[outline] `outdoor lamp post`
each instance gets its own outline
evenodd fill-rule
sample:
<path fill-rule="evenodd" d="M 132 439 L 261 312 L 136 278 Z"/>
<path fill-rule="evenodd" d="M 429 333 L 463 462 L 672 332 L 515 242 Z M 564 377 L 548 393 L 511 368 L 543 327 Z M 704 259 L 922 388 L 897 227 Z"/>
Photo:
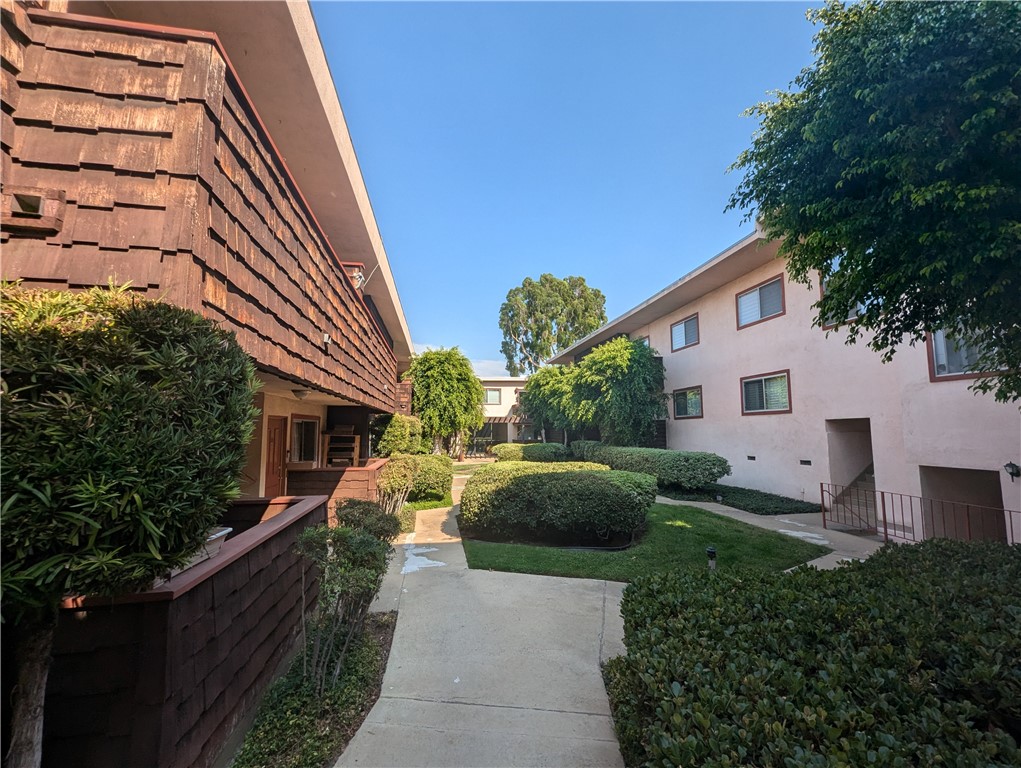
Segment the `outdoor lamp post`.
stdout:
<path fill-rule="evenodd" d="M 716 559 L 717 553 L 715 547 L 709 546 L 711 547 L 707 547 L 706 552 L 708 559 L 708 567 L 710 571 L 715 571 L 716 567 Z"/>

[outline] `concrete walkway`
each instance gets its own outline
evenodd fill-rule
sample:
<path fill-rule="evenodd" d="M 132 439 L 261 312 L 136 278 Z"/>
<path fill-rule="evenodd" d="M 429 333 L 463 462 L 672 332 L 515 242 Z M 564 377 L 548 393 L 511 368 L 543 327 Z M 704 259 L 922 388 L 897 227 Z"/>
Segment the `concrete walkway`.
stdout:
<path fill-rule="evenodd" d="M 400 612 L 380 697 L 336 766 L 623 766 L 600 672 L 601 661 L 624 652 L 619 606 L 623 583 L 468 570 L 454 516 L 458 508 L 418 512 L 415 532 L 398 543 L 398 551 L 374 608 Z M 457 500 L 464 479 L 454 485 Z"/>
<path fill-rule="evenodd" d="M 415 532 L 399 539 L 396 553 L 373 610 L 399 610 L 399 617 L 380 697 L 335 767 L 352 766 L 458 766 L 589 766 L 622 766 L 600 670 L 601 663 L 624 652 L 620 602 L 624 583 L 468 570 L 455 518 L 456 507 L 418 512 Z M 835 568 L 841 560 L 866 557 L 880 547 L 880 541 L 822 528 L 818 515 L 759 516 L 716 503 L 682 502 L 658 496 L 659 503 L 699 507 L 756 526 L 822 544 L 835 551 L 810 563 L 820 568 Z M 467 477 L 455 475 L 453 498 L 457 503 Z"/>
<path fill-rule="evenodd" d="M 721 504 L 711 502 L 681 501 L 657 495 L 656 503 L 697 507 L 758 527 L 828 547 L 834 551 L 807 563 L 819 569 L 834 569 L 842 562 L 853 559 L 865 559 L 880 548 L 883 543 L 880 538 L 823 528 L 820 514 L 816 513 L 769 516 L 758 515 Z"/>

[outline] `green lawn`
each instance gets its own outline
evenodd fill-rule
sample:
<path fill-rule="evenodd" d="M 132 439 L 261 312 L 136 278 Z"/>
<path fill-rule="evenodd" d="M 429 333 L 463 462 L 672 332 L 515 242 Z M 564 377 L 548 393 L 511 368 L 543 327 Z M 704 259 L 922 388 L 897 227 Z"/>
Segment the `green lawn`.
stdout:
<path fill-rule="evenodd" d="M 656 504 L 649 509 L 647 532 L 641 542 L 627 550 L 619 552 L 570 551 L 548 547 L 497 543 L 463 539 L 469 568 L 536 574 L 612 580 L 627 582 L 640 575 L 686 566 L 707 567 L 706 547 L 713 546 L 717 549 L 718 568 L 751 567 L 769 570 L 784 570 L 830 552 L 828 548 L 758 528 L 696 508 Z"/>
<path fill-rule="evenodd" d="M 453 469 L 454 475 L 470 475 L 476 471 L 479 467 L 491 465 L 494 462 L 475 462 L 473 463 L 455 463 Z"/>
<path fill-rule="evenodd" d="M 448 491 L 443 498 L 430 497 L 408 502 L 403 509 L 419 510 L 434 509 L 453 506 L 452 493 Z"/>

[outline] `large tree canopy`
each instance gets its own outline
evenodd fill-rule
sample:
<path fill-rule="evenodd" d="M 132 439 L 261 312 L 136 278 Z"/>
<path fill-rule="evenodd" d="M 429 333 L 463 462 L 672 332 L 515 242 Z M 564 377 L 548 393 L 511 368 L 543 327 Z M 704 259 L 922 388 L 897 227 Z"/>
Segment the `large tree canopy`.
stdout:
<path fill-rule="evenodd" d="M 597 426 L 604 441 L 611 444 L 637 446 L 647 444 L 654 435 L 655 421 L 665 417 L 664 371 L 661 359 L 645 343 L 618 337 L 596 347 L 576 365 L 564 367 L 551 366 L 542 369 L 530 377 L 521 398 L 522 409 L 537 423 L 561 429 Z"/>
<path fill-rule="evenodd" d="M 882 2 L 868 0 L 847 5 L 834 1 L 808 15 L 821 28 L 815 37 L 816 62 L 797 77 L 791 89 L 752 109 L 762 123 L 751 144 L 734 165 L 746 173 L 729 205 L 750 209 L 769 238 L 784 238 L 780 250 L 794 279 L 807 283 L 817 269 L 827 289 L 817 306 L 820 318 L 845 318 L 857 311 L 859 321 L 848 325 L 850 343 L 871 332 L 870 346 L 889 360 L 902 340 L 916 341 L 939 328 L 981 349 L 978 369 L 1004 373 L 977 380 L 976 389 L 995 392 L 999 401 L 1021 398 L 1021 28 L 1021 2 Z"/>
<path fill-rule="evenodd" d="M 504 337 L 501 350 L 506 359 L 509 373 L 514 376 L 535 372 L 547 359 L 598 328 L 606 322 L 605 298 L 601 291 L 588 286 L 583 278 L 570 276 L 561 280 L 550 274 L 542 274 L 537 282 L 527 277 L 521 285 L 509 291 L 506 300 L 501 306 L 499 323 Z"/>
<path fill-rule="evenodd" d="M 421 421 L 424 432 L 433 439 L 435 453 L 441 452 L 444 439 L 451 439 L 450 451 L 453 456 L 460 453 L 463 439 L 466 435 L 482 426 L 484 420 L 483 411 L 484 391 L 468 360 L 458 348 L 430 350 L 414 357 L 407 375 L 413 382 L 412 409 Z"/>

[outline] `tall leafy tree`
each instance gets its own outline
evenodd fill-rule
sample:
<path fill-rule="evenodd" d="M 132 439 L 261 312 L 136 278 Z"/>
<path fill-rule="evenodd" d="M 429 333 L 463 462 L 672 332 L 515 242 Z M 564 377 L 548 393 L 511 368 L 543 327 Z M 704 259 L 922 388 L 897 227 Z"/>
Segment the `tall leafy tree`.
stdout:
<path fill-rule="evenodd" d="M 590 423 L 598 426 L 602 440 L 610 444 L 635 446 L 646 444 L 653 438 L 655 422 L 666 417 L 664 386 L 665 375 L 662 361 L 648 345 L 622 336 L 606 342 L 596 347 L 575 366 L 570 415 L 576 423 Z"/>
<path fill-rule="evenodd" d="M 442 453 L 446 441 L 451 456 L 459 456 L 462 452 L 465 438 L 472 432 L 481 427 L 484 421 L 483 410 L 484 391 L 468 360 L 458 348 L 430 350 L 414 357 L 406 377 L 413 381 L 412 410 L 421 421 L 423 430 L 433 441 L 433 453 Z"/>
<path fill-rule="evenodd" d="M 561 429 L 598 426 L 602 440 L 611 444 L 636 446 L 646 444 L 654 437 L 655 422 L 666 417 L 663 362 L 647 344 L 620 336 L 596 347 L 577 364 L 563 367 L 551 366 L 541 369 L 530 377 L 521 398 L 522 408 L 533 420 L 546 426 Z"/>
<path fill-rule="evenodd" d="M 815 37 L 815 62 L 796 78 L 792 88 L 750 110 L 762 121 L 749 149 L 741 154 L 734 167 L 745 172 L 729 206 L 748 208 L 770 238 L 784 238 L 780 250 L 794 279 L 807 283 L 817 270 L 826 284 L 826 295 L 818 302 L 819 318 L 847 317 L 857 310 L 858 321 L 848 326 L 850 344 L 870 334 L 869 345 L 889 361 L 899 343 L 923 339 L 926 332 L 942 329 L 981 348 L 980 368 L 1002 374 L 977 380 L 976 387 L 1004 402 L 1021 398 L 1021 36 L 1021 2 L 884 2 L 865 0 L 846 5 L 833 1 L 807 15 L 820 28 Z"/>
<path fill-rule="evenodd" d="M 541 275 L 538 281 L 526 277 L 521 285 L 510 290 L 500 310 L 499 324 L 503 334 L 501 350 L 507 360 L 507 368 L 511 376 L 533 373 L 550 357 L 606 323 L 605 298 L 601 291 L 588 286 L 583 278 L 570 276 L 561 280 L 548 273 Z"/>
<path fill-rule="evenodd" d="M 578 426 L 572 419 L 573 409 L 572 402 L 575 367 L 545 366 L 531 375 L 520 397 L 520 404 L 523 412 L 541 429 L 544 443 L 546 429 L 561 429 L 565 434 L 569 428 Z"/>

